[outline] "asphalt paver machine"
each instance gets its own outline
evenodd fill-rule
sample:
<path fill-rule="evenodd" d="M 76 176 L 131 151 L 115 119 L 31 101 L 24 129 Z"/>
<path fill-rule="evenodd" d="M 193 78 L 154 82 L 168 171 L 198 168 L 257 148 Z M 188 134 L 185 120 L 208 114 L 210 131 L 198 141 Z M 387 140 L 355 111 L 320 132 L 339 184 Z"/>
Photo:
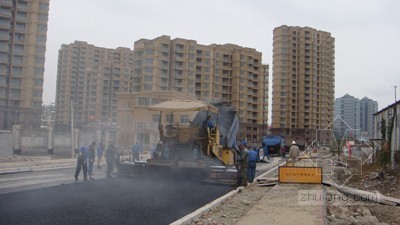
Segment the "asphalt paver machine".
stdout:
<path fill-rule="evenodd" d="M 236 137 L 239 127 L 239 121 L 234 109 L 220 102 L 208 103 L 196 101 L 167 101 L 148 107 L 149 111 L 158 111 L 161 119 L 164 113 L 173 115 L 174 113 L 193 112 L 193 118 L 186 124 L 160 122 L 158 126 L 159 136 L 159 141 L 155 149 L 153 150 L 151 158 L 145 161 L 129 162 L 120 162 L 118 169 L 118 174 L 125 176 L 138 176 L 180 177 L 186 179 L 193 179 L 226 184 L 236 184 L 237 180 L 237 171 L 236 164 L 237 158 L 236 141 Z"/>

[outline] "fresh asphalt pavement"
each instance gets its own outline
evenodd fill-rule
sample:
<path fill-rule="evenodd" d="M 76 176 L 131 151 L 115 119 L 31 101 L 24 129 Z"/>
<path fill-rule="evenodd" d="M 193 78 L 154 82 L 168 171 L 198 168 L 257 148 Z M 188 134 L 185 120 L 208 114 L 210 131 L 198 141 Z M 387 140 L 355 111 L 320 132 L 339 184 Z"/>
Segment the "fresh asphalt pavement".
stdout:
<path fill-rule="evenodd" d="M 69 181 L 74 179 L 70 173 L 74 169 L 70 168 L 68 182 L 59 183 L 55 186 L 41 187 L 33 189 L 11 192 L 0 194 L 0 223 L 9 225 L 16 224 L 83 224 L 87 225 L 94 224 L 168 224 L 186 215 L 230 191 L 234 187 L 208 184 L 197 181 L 176 179 L 112 178 L 85 182 L 81 181 L 77 183 Z M 43 176 L 50 176 L 48 171 L 43 171 Z M 30 176 L 31 173 L 22 173 L 17 176 L 26 175 Z M 39 178 L 42 175 L 36 174 Z"/>

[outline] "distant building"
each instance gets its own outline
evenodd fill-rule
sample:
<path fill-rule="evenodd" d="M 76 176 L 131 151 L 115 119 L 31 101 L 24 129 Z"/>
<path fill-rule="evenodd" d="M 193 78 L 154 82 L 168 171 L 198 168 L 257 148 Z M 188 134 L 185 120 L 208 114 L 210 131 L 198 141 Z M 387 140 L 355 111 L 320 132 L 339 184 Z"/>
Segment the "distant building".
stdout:
<path fill-rule="evenodd" d="M 344 96 L 335 100 L 335 118 L 340 117 L 334 121 L 334 129 L 335 133 L 341 136 L 346 135 L 358 136 L 356 138 L 362 138 L 367 139 L 373 136 L 374 127 L 373 118 L 373 114 L 377 112 L 378 104 L 377 102 L 366 97 L 360 100 L 346 93 Z"/>
<path fill-rule="evenodd" d="M 0 21 L 0 129 L 10 130 L 13 124 L 21 124 L 24 130 L 39 129 L 41 123 L 42 101 L 44 69 L 47 34 L 47 30 L 49 7 L 49 0 L 32 0 L 28 1 L 6 0 L 1 0 Z"/>
<path fill-rule="evenodd" d="M 343 135 L 349 131 L 352 135 L 355 131 L 360 136 L 361 121 L 360 112 L 360 100 L 346 93 L 344 96 L 335 100 L 334 110 L 335 118 L 340 115 L 340 119 L 335 120 L 334 125 L 334 130 L 336 134 Z M 372 118 L 372 113 L 371 116 Z"/>
<path fill-rule="evenodd" d="M 108 49 L 94 46 L 85 42 L 77 41 L 68 45 L 64 44 L 59 51 L 56 92 L 56 100 L 55 104 L 56 110 L 55 125 L 55 129 L 67 131 L 71 129 L 71 117 L 73 114 L 73 123 L 75 128 L 79 129 L 89 123 L 100 123 L 116 121 L 117 93 L 124 92 L 129 93 L 130 91 L 133 67 L 133 51 L 127 48 Z"/>
<path fill-rule="evenodd" d="M 140 39 L 134 43 L 134 51 L 127 48 L 108 49 L 97 47 L 84 42 L 77 41 L 68 45 L 62 45 L 59 54 L 56 97 L 56 128 L 67 131 L 71 126 L 71 115 L 73 115 L 75 128 L 79 128 L 88 123 L 94 122 L 115 121 L 117 116 L 117 93 L 134 93 L 162 91 L 174 91 L 187 97 L 207 102 L 215 100 L 221 100 L 235 107 L 239 114 L 241 126 L 239 138 L 246 139 L 250 142 L 260 142 L 262 135 L 266 133 L 268 121 L 268 102 L 269 66 L 262 64 L 262 54 L 254 49 L 231 44 L 217 45 L 219 44 L 199 45 L 196 41 L 178 38 L 172 39 L 168 36 L 161 36 L 152 40 Z"/>
<path fill-rule="evenodd" d="M 193 40 L 177 38 L 171 40 L 170 36 L 161 36 L 152 40 L 142 39 L 135 42 L 134 47 L 135 57 L 132 87 L 132 92 L 151 91 L 161 91 L 172 90 L 196 99 L 204 101 L 221 100 L 235 107 L 239 114 L 241 127 L 239 138 L 246 139 L 250 142 L 260 142 L 262 135 L 266 133 L 268 120 L 268 106 L 269 66 L 262 64 L 262 54 L 254 49 L 231 44 L 220 44 L 202 45 Z"/>
<path fill-rule="evenodd" d="M 280 135 L 286 137 L 288 143 L 299 138 L 310 144 L 316 136 L 316 130 L 328 128 L 333 119 L 334 92 L 335 82 L 335 40 L 329 32 L 321 31 L 308 27 L 300 27 L 283 25 L 274 29 L 273 46 L 273 68 L 272 113 L 272 124 L 271 133 L 275 135 Z"/>
<path fill-rule="evenodd" d="M 365 97 L 360 100 L 360 124 L 361 122 L 360 128 L 363 133 L 363 136 L 369 137 L 373 137 L 373 133 L 375 129 L 374 120 L 373 121 L 373 116 L 378 110 L 378 105 L 377 101 L 375 101 L 366 97 Z"/>

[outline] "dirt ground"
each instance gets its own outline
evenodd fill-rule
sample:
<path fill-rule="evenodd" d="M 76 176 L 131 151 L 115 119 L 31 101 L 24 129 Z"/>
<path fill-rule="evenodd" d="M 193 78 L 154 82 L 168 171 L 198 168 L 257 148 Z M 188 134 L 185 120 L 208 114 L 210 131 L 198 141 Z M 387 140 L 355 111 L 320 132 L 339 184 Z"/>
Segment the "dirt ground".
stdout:
<path fill-rule="evenodd" d="M 195 221 L 191 224 L 200 225 L 233 225 L 237 223 L 241 217 L 243 217 L 272 187 L 260 187 L 256 184 L 252 184 L 245 188 L 238 194 L 230 198 L 223 203 L 215 209 L 209 212 L 202 215 L 201 218 Z"/>
<path fill-rule="evenodd" d="M 395 174 L 391 172 L 386 171 L 380 167 L 376 165 L 367 165 L 363 167 L 363 176 L 357 176 L 353 179 L 350 180 L 348 186 L 358 189 L 372 192 L 376 191 L 386 196 L 395 198 L 400 199 L 400 176 Z M 373 203 L 375 204 L 367 204 L 361 205 L 370 211 L 371 215 L 376 217 L 380 223 L 386 223 L 392 225 L 396 225 L 400 224 L 400 206 L 392 206 Z M 378 174 L 378 177 L 375 175 Z"/>
<path fill-rule="evenodd" d="M 396 225 L 400 224 L 400 206 L 392 206 L 362 201 L 352 201 L 349 199 L 346 203 L 342 202 L 334 202 L 326 201 L 326 208 L 327 223 L 331 225 L 363 224 L 366 225 Z M 232 197 L 215 209 L 202 215 L 200 219 L 196 220 L 191 224 L 200 225 L 234 225 L 272 188 L 270 187 L 260 187 L 255 183 L 242 190 L 238 195 Z M 400 176 L 394 176 L 386 172 L 379 178 L 372 177 L 377 174 L 382 171 L 380 167 L 366 166 L 363 170 L 362 175 L 342 178 L 346 180 L 346 186 L 352 187 L 358 189 L 373 192 L 377 191 L 383 195 L 400 199 Z M 340 194 L 336 189 L 329 187 L 325 187 L 326 193 L 331 193 Z M 332 178 L 337 180 L 337 177 Z"/>

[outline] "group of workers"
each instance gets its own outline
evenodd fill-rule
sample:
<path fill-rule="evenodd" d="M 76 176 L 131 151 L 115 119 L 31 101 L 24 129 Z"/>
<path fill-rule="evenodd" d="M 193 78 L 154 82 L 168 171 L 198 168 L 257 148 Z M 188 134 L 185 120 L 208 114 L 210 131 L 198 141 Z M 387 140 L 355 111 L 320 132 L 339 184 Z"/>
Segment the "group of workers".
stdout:
<path fill-rule="evenodd" d="M 77 164 L 74 177 L 76 182 L 82 169 L 83 173 L 84 181 L 88 181 L 88 175 L 91 180 L 94 180 L 93 176 L 95 175 L 93 172 L 93 166 L 97 155 L 97 168 L 101 170 L 101 162 L 104 152 L 104 148 L 103 143 L 100 142 L 96 149 L 96 143 L 93 141 L 88 147 L 84 146 L 80 147 L 77 157 Z M 109 146 L 105 152 L 105 155 L 107 166 L 106 174 L 107 172 L 107 177 L 111 177 L 112 172 L 114 169 L 114 165 L 117 158 L 118 149 L 111 142 Z"/>
<path fill-rule="evenodd" d="M 238 176 L 238 186 L 246 186 L 254 181 L 255 177 L 256 165 L 259 160 L 260 162 L 259 150 L 258 152 L 256 148 L 248 147 L 244 140 L 238 147 L 239 148 L 238 157 L 238 167 L 239 171 Z M 290 160 L 295 161 L 300 153 L 299 147 L 297 146 L 295 141 L 293 141 L 288 156 Z M 268 147 L 264 147 L 264 157 L 267 156 L 269 160 Z M 285 155 L 285 152 L 282 153 Z"/>

